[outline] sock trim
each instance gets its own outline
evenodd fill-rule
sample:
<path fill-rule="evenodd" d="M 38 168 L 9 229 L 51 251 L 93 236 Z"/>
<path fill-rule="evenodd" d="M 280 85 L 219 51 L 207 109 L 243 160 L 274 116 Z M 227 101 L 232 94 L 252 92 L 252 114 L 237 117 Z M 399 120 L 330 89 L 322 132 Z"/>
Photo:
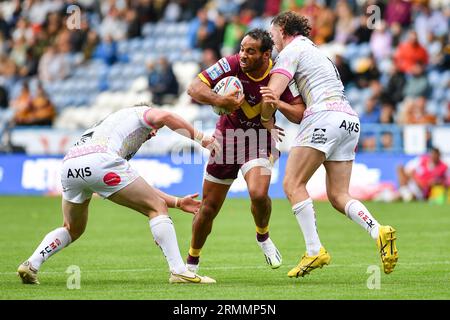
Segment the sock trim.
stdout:
<path fill-rule="evenodd" d="M 349 201 L 348 201 L 346 205 L 345 206 L 344 210 L 347 217 L 349 217 L 349 214 L 351 205 L 353 205 L 353 204 L 358 202 L 357 200 L 353 199 Z"/>
<path fill-rule="evenodd" d="M 267 233 L 268 231 L 269 233 L 269 225 L 266 225 L 268 226 L 262 228 L 258 226 L 256 226 L 256 232 L 261 235 L 263 235 Z"/>
<path fill-rule="evenodd" d="M 305 200 L 297 203 L 292 206 L 292 209 L 294 213 L 295 216 L 299 210 L 300 211 L 307 205 L 313 202 L 311 198 L 310 197 Z"/>
<path fill-rule="evenodd" d="M 189 251 L 189 255 L 191 255 L 193 257 L 199 257 L 200 255 L 201 249 L 195 249 L 191 247 L 190 247 Z"/>

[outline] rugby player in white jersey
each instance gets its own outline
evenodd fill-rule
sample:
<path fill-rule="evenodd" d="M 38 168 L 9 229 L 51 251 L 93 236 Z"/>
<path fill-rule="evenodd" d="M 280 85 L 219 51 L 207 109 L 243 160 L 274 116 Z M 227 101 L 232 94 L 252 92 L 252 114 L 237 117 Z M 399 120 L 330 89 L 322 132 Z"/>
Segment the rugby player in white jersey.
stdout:
<path fill-rule="evenodd" d="M 62 206 L 64 225 L 47 234 L 31 256 L 18 267 L 18 274 L 24 284 L 39 284 L 37 273 L 43 263 L 56 253 L 78 239 L 83 233 L 87 224 L 89 203 L 94 192 L 113 202 L 138 211 L 149 218 L 150 229 L 156 243 L 162 250 L 170 269 L 169 283 L 215 283 L 213 279 L 195 274 L 187 269 L 180 254 L 173 223 L 168 214 L 168 207 L 177 208 L 190 213 L 196 213 L 200 207 L 200 201 L 195 199 L 199 194 L 188 195 L 182 198 L 169 195 L 149 185 L 130 165 L 128 161 L 136 153 L 143 143 L 155 136 L 158 130 L 164 126 L 196 141 L 210 150 L 220 152 L 220 147 L 214 138 L 205 135 L 179 116 L 169 112 L 143 105 L 135 107 L 122 109 L 110 115 L 92 128 L 88 129 L 68 152 L 63 160 L 61 179 L 63 191 Z"/>
<path fill-rule="evenodd" d="M 322 53 L 308 37 L 310 29 L 307 19 L 293 12 L 282 12 L 271 21 L 270 33 L 279 54 L 271 73 L 271 78 L 267 87 L 260 88 L 264 98 L 261 116 L 261 121 L 268 130 L 274 129 L 270 119 L 279 102 L 279 97 L 288 85 L 297 85 L 306 107 L 298 132 L 289 154 L 283 186 L 304 236 L 306 247 L 306 251 L 297 266 L 288 272 L 289 277 L 303 276 L 317 268 L 329 264 L 331 257 L 321 244 L 316 227 L 316 219 L 312 201 L 306 189 L 306 184 L 322 163 L 326 171 L 326 180 L 327 196 L 333 207 L 364 228 L 377 243 L 385 273 L 392 272 L 398 259 L 398 254 L 395 243 L 395 230 L 390 226 L 383 226 L 378 223 L 366 207 L 359 201 L 352 198 L 349 194 L 349 185 L 356 148 L 360 132 L 360 122 L 357 114 L 350 106 L 344 94 L 344 88 L 334 63 Z"/>

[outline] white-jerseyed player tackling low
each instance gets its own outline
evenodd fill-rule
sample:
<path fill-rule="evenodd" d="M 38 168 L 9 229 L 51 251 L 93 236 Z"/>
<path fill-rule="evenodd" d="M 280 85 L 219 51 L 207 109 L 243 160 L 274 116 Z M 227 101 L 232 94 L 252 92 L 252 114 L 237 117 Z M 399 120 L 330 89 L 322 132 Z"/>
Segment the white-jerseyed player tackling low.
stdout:
<path fill-rule="evenodd" d="M 61 174 L 63 193 L 62 205 L 64 225 L 48 233 L 34 252 L 18 269 L 18 274 L 24 284 L 39 284 L 37 273 L 42 264 L 53 255 L 79 238 L 83 233 L 87 224 L 89 203 L 93 192 L 113 202 L 135 210 L 149 217 L 150 229 L 156 243 L 162 250 L 170 269 L 169 283 L 214 283 L 215 280 L 188 271 L 180 254 L 173 223 L 168 214 L 168 207 L 177 208 L 190 213 L 197 213 L 201 202 L 195 199 L 199 194 L 188 195 L 182 198 L 174 197 L 152 187 L 131 167 L 128 161 L 138 150 L 142 144 L 154 136 L 161 127 L 165 126 L 200 143 L 204 147 L 216 151 L 221 150 L 213 137 L 205 136 L 180 117 L 169 112 L 145 106 L 138 106 L 120 110 L 106 117 L 103 121 L 86 131 L 79 140 L 68 152 L 64 158 Z"/>
<path fill-rule="evenodd" d="M 260 88 L 264 98 L 261 116 L 262 123 L 269 130 L 273 129 L 269 120 L 277 105 L 279 97 L 293 78 L 299 90 L 306 107 L 298 134 L 289 153 L 283 185 L 297 220 L 303 233 L 306 245 L 306 252 L 297 266 L 288 272 L 289 277 L 303 276 L 317 268 L 330 263 L 331 257 L 321 244 L 316 227 L 316 219 L 312 201 L 306 189 L 306 184 L 322 163 L 326 170 L 326 178 L 327 196 L 333 207 L 366 230 L 377 243 L 385 273 L 392 273 L 398 258 L 398 254 L 395 243 L 395 230 L 389 226 L 381 226 L 363 204 L 349 195 L 349 185 L 356 148 L 360 132 L 360 125 L 358 116 L 350 106 L 344 94 L 344 89 L 337 70 L 332 61 L 325 56 L 308 38 L 310 27 L 306 18 L 300 16 L 293 12 L 284 12 L 273 18 L 270 30 L 272 38 L 279 53 L 268 86 Z"/>

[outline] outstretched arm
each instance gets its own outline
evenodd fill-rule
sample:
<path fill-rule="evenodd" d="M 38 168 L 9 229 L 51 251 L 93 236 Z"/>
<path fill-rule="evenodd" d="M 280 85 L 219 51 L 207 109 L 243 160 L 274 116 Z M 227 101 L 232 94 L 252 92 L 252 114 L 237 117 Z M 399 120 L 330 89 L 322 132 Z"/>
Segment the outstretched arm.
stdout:
<path fill-rule="evenodd" d="M 189 213 L 196 214 L 200 207 L 201 201 L 195 199 L 199 195 L 198 193 L 187 195 L 184 197 L 178 197 L 170 195 L 154 187 L 155 192 L 164 200 L 169 208 L 176 208 L 184 211 Z"/>
<path fill-rule="evenodd" d="M 171 112 L 166 111 L 154 108 L 149 111 L 145 115 L 147 123 L 149 123 L 156 129 L 166 126 L 177 133 L 184 136 L 196 141 L 204 147 L 217 152 L 219 151 L 219 145 L 214 137 L 207 136 L 202 132 L 194 128 L 191 124 L 181 117 Z"/>

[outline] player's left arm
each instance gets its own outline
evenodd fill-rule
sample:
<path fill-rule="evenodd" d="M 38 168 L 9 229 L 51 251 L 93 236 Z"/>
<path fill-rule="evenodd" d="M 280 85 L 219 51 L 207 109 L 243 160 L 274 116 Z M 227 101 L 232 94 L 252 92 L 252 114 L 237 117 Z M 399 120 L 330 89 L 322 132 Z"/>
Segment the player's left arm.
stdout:
<path fill-rule="evenodd" d="M 205 135 L 202 131 L 195 129 L 191 124 L 181 117 L 171 112 L 154 108 L 153 108 L 144 114 L 145 122 L 155 129 L 159 129 L 166 126 L 173 131 L 190 139 L 194 140 L 199 143 L 203 147 L 215 152 L 220 152 L 220 146 L 214 137 L 209 136 Z"/>
<path fill-rule="evenodd" d="M 272 91 L 273 97 L 274 99 L 278 100 L 287 87 L 290 79 L 286 74 L 276 72 L 272 74 L 267 87 Z M 263 101 L 261 109 L 261 121 L 262 125 L 268 129 L 272 129 L 267 127 L 271 119 L 277 108 L 277 107 L 274 103 L 266 101 L 264 97 L 264 93 L 262 92 L 263 97 Z"/>
<path fill-rule="evenodd" d="M 170 195 L 156 188 L 154 189 L 158 196 L 164 200 L 169 208 L 176 208 L 189 213 L 196 214 L 200 208 L 202 202 L 196 199 L 199 195 L 199 193 L 183 196 L 185 197 L 178 197 Z"/>

